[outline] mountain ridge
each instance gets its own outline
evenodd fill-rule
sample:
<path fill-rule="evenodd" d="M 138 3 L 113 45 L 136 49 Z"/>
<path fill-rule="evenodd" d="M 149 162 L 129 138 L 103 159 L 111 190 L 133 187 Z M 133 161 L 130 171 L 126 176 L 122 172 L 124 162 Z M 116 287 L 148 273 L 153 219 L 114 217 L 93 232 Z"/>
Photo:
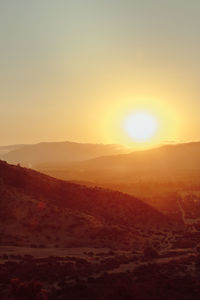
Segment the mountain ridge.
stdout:
<path fill-rule="evenodd" d="M 127 152 L 126 148 L 120 145 L 110 144 L 101 144 L 83 143 L 71 142 L 67 141 L 65 142 L 43 142 L 35 144 L 29 145 L 24 145 L 8 152 L 2 155 L 1 154 L 1 158 L 11 163 L 20 163 L 26 166 L 31 166 L 35 164 L 52 162 L 59 163 L 66 163 L 72 161 L 79 161 L 93 158 L 104 155 L 123 153 Z"/>

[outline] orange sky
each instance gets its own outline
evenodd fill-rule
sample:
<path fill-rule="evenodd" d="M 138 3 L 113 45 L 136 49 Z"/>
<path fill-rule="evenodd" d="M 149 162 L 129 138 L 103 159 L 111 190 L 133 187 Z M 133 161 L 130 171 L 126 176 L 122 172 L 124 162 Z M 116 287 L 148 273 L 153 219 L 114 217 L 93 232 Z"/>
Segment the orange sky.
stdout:
<path fill-rule="evenodd" d="M 0 128 L 1 144 L 32 143 L 43 141 L 62 141 L 67 140 L 84 142 L 113 143 L 121 143 L 128 146 L 147 147 L 168 141 L 187 141 L 200 139 L 200 124 L 199 113 L 200 109 L 199 90 L 200 21 L 199 16 L 200 3 L 196 1 L 163 1 L 161 6 L 161 0 L 122 1 L 118 0 L 104 1 L 81 0 L 52 2 L 47 0 L 30 2 L 25 0 L 15 1 L 0 3 L 0 28 L 1 40 L 0 61 L 1 65 L 0 116 Z M 137 145 L 126 133 L 122 127 L 123 120 L 138 108 L 151 113 L 159 120 L 158 132 L 152 140 L 144 145 Z"/>

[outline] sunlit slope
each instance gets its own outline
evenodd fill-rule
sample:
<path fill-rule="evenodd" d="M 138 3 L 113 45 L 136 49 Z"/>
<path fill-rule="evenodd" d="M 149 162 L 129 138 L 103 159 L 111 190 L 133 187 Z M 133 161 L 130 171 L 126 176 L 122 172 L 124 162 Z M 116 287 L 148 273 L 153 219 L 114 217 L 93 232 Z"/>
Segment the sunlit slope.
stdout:
<path fill-rule="evenodd" d="M 141 232 L 147 232 L 153 230 L 162 230 L 170 227 L 171 223 L 169 219 L 152 207 L 133 197 L 122 193 L 96 188 L 89 188 L 76 184 L 66 182 L 52 178 L 34 171 L 16 166 L 10 165 L 4 162 L 0 162 L 0 203 L 1 243 L 5 244 L 9 243 L 22 245 L 39 244 L 51 246 L 107 246 L 117 246 L 129 247 L 137 242 L 141 244 Z"/>

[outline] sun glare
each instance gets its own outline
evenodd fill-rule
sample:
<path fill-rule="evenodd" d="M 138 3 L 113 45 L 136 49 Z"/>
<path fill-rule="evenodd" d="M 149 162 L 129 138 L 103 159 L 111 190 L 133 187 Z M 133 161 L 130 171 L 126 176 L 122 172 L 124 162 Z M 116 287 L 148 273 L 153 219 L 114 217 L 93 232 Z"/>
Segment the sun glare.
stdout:
<path fill-rule="evenodd" d="M 157 122 L 156 118 L 152 115 L 145 112 L 135 112 L 137 113 L 131 115 L 126 119 L 124 124 L 124 128 L 126 132 L 131 138 L 137 142 L 144 142 L 151 139 L 156 133 L 158 125 Z"/>

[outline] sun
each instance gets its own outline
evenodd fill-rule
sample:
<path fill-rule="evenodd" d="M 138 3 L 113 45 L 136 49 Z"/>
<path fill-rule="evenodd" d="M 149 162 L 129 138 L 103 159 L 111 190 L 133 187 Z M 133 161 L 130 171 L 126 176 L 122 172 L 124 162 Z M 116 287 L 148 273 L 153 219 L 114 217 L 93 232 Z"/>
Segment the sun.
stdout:
<path fill-rule="evenodd" d="M 124 123 L 124 129 L 126 132 L 134 141 L 139 142 L 145 142 L 151 139 L 155 135 L 158 128 L 158 125 L 157 120 L 154 116 L 149 113 L 140 111 L 139 111 L 132 114 L 127 118 L 126 119 Z"/>

